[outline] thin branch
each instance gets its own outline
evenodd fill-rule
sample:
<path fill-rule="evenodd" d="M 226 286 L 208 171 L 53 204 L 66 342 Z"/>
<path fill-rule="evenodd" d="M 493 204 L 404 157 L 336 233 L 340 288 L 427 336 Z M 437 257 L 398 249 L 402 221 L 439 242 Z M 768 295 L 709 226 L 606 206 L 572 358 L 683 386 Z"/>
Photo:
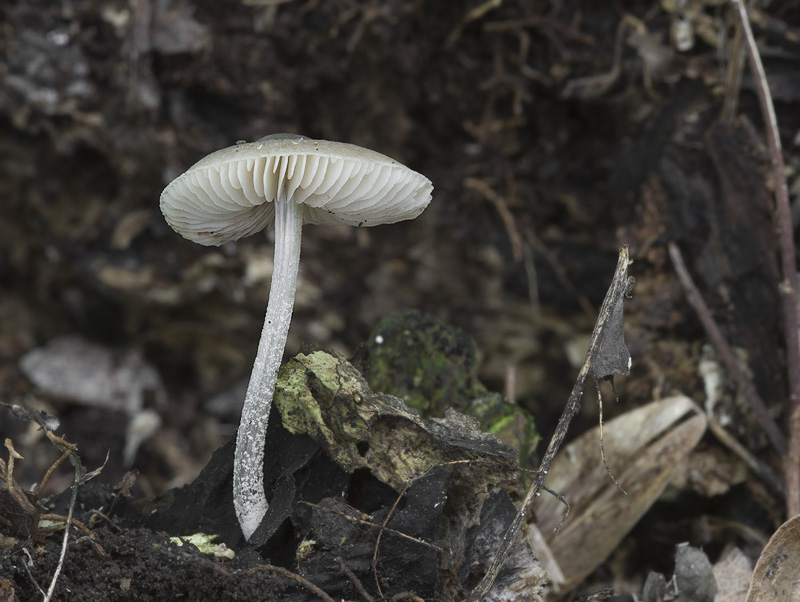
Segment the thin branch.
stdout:
<path fill-rule="evenodd" d="M 65 522 L 64 535 L 59 560 L 51 581 L 47 594 L 44 598 L 44 602 L 49 602 L 53 596 L 59 575 L 62 570 L 66 555 L 69 539 L 70 529 L 77 497 L 78 489 L 81 475 L 80 464 L 73 455 L 74 447 L 68 448 L 63 453 L 70 456 L 73 462 L 75 475 L 72 487 L 69 509 Z M 58 463 L 65 457 L 63 454 Z"/>
<path fill-rule="evenodd" d="M 490 185 L 484 181 L 473 177 L 467 177 L 463 182 L 464 189 L 473 190 L 479 193 L 485 198 L 490 201 L 495 208 L 503 223 L 512 248 L 512 255 L 515 262 L 520 261 L 523 257 L 523 241 L 516 224 L 513 214 L 509 208 L 505 198 L 492 189 Z"/>
<path fill-rule="evenodd" d="M 347 515 L 339 511 L 306 501 L 302 500 L 298 503 L 300 503 L 328 513 L 334 514 L 349 521 L 365 525 L 388 532 L 440 552 L 443 550 L 440 547 L 402 532 L 397 530 L 382 526 L 367 520 Z"/>
<path fill-rule="evenodd" d="M 107 515 L 98 510 L 92 510 L 91 514 L 93 518 L 97 516 L 105 520 L 109 525 L 111 527 L 118 532 L 122 532 L 122 528 L 121 528 Z M 94 520 L 91 520 L 92 524 L 94 523 Z"/>
<path fill-rule="evenodd" d="M 22 562 L 22 565 L 29 577 L 32 582 L 38 590 L 44 598 L 47 595 L 36 580 L 29 567 L 34 565 L 33 560 L 30 553 L 27 549 L 23 547 L 22 550 L 25 554 L 29 560 Z"/>
<path fill-rule="evenodd" d="M 40 521 L 50 521 L 54 523 L 63 522 L 66 524 L 66 517 L 58 514 L 50 513 L 39 515 Z M 85 536 L 92 540 L 96 539 L 93 532 L 82 523 L 76 519 L 72 519 L 71 524 L 84 533 Z"/>
<path fill-rule="evenodd" d="M 256 571 L 265 571 L 274 573 L 294 581 L 306 589 L 325 602 L 334 602 L 333 598 L 317 586 L 300 575 L 280 566 L 270 565 L 260 565 L 253 570 Z"/>
<path fill-rule="evenodd" d="M 336 561 L 340 568 L 345 574 L 362 597 L 368 602 L 375 602 L 375 599 L 368 593 L 359 579 L 347 565 L 341 557 L 336 557 L 334 560 Z"/>
<path fill-rule="evenodd" d="M 34 495 L 38 500 L 41 496 L 41 494 L 49 480 L 55 471 L 65 459 L 71 455 L 74 450 L 67 448 L 57 460 L 49 468 L 34 492 Z"/>
<path fill-rule="evenodd" d="M 412 592 L 401 592 L 394 595 L 388 602 L 400 602 L 404 601 L 411 602 L 425 602 L 425 600 L 421 598 Z"/>
<path fill-rule="evenodd" d="M 384 595 L 381 588 L 377 569 L 379 548 L 383 532 L 387 527 L 388 523 L 397 507 L 400 501 L 405 495 L 411 485 L 416 479 L 415 478 L 407 482 L 399 493 L 381 526 L 380 530 L 376 539 L 372 562 L 372 568 L 373 574 L 379 595 L 384 599 Z"/>
<path fill-rule="evenodd" d="M 782 433 L 770 415 L 766 405 L 759 395 L 750 379 L 746 377 L 740 368 L 731 350 L 691 277 L 678 247 L 674 242 L 670 242 L 668 246 L 671 260 L 689 301 L 709 338 L 719 354 L 721 360 L 729 374 L 752 408 L 760 425 L 766 434 L 773 448 L 780 454 L 785 454 L 787 447 L 786 441 Z"/>
<path fill-rule="evenodd" d="M 744 446 L 734 437 L 724 429 L 724 428 L 713 416 L 707 415 L 709 429 L 721 443 L 727 447 L 730 451 L 736 455 L 747 465 L 754 475 L 758 477 L 775 495 L 784 500 L 786 496 L 785 488 L 780 476 L 766 463 L 758 459 Z"/>
<path fill-rule="evenodd" d="M 725 94 L 720 118 L 723 123 L 732 123 L 738 111 L 739 97 L 745 56 L 742 44 L 742 28 L 737 26 L 731 45 L 728 68 L 726 73 Z"/>
<path fill-rule="evenodd" d="M 606 471 L 615 485 L 623 494 L 627 495 L 627 491 L 622 487 L 616 478 L 608 462 L 605 454 L 604 441 L 603 401 L 602 394 L 598 383 L 596 381 L 597 402 L 599 410 L 599 415 L 598 420 L 599 426 L 600 448 L 602 462 Z M 616 391 L 612 382 L 612 386 L 616 397 Z M 618 397 L 616 402 L 619 402 Z"/>
<path fill-rule="evenodd" d="M 5 473 L 4 478 L 8 492 L 12 498 L 25 513 L 27 516 L 37 516 L 38 512 L 34 504 L 28 498 L 16 482 L 13 475 L 15 460 L 24 458 L 15 450 L 12 440 L 6 437 L 5 444 L 9 454 L 9 459 L 7 464 L 3 463 L 0 466 Z"/>
<path fill-rule="evenodd" d="M 783 295 L 784 315 L 784 332 L 786 345 L 790 408 L 790 445 L 784 468 L 787 487 L 787 512 L 789 517 L 800 513 L 800 334 L 798 330 L 798 279 L 795 248 L 787 184 L 780 139 L 774 107 L 761 60 L 745 7 L 742 0 L 731 0 L 735 15 L 744 34 L 744 40 L 750 69 L 754 76 L 755 87 L 764 121 L 773 170 L 779 242 L 782 262 L 783 280 L 780 290 Z"/>
<path fill-rule="evenodd" d="M 545 488 L 545 480 L 557 452 L 564 440 L 571 420 L 580 411 L 580 402 L 586 382 L 599 347 L 599 341 L 612 312 L 614 304 L 631 286 L 627 273 L 629 255 L 627 245 L 620 250 L 617 267 L 612 282 L 602 306 L 592 335 L 584 362 L 556 428 L 542 459 L 535 477 L 516 515 L 503 536 L 494 558 L 482 580 L 467 598 L 468 602 L 479 602 L 488 593 L 509 555 L 527 514 L 531 509 L 535 500 L 540 494 L 540 490 Z"/>

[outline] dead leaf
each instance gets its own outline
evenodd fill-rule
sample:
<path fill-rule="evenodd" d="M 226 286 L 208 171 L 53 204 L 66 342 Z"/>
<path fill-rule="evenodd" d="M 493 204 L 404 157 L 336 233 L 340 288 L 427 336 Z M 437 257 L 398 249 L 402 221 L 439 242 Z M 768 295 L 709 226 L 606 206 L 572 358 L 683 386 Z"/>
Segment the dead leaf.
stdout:
<path fill-rule="evenodd" d="M 750 559 L 738 548 L 733 548 L 720 560 L 714 565 L 713 570 L 718 589 L 718 602 L 745 602 L 748 588 L 753 571 Z"/>
<path fill-rule="evenodd" d="M 129 248 L 133 240 L 145 230 L 152 215 L 152 209 L 138 209 L 130 212 L 121 218 L 114 229 L 111 240 L 112 249 L 125 250 Z"/>
<path fill-rule="evenodd" d="M 785 522 L 772 536 L 762 552 L 756 565 L 746 600 L 748 602 L 800 602 L 800 514 Z"/>
<path fill-rule="evenodd" d="M 614 374 L 626 375 L 630 374 L 631 357 L 624 340 L 623 319 L 623 313 L 624 299 L 632 290 L 635 280 L 629 278 L 627 283 L 623 286 L 612 287 L 611 297 L 607 299 L 610 311 L 601 331 L 597 333 L 597 348 L 590 365 L 590 374 L 597 385 L 599 380 L 608 379 L 613 383 Z M 626 277 L 627 272 L 622 274 L 622 278 Z"/>
<path fill-rule="evenodd" d="M 0 579 L 0 601 L 6 602 L 12 602 L 18 598 L 14 587 L 11 581 L 4 579 Z"/>
<path fill-rule="evenodd" d="M 75 335 L 55 338 L 44 347 L 32 350 L 21 358 L 20 367 L 25 376 L 46 394 L 90 406 L 123 411 L 131 415 L 138 413 L 144 405 L 144 398 L 151 393 L 155 396 L 157 405 L 161 405 L 165 400 L 166 394 L 159 375 L 136 348 L 122 352 L 86 341 Z"/>
<path fill-rule="evenodd" d="M 695 450 L 690 456 L 685 464 L 678 469 L 672 480 L 672 485 L 684 490 L 690 489 L 705 497 L 711 497 L 727 493 L 731 487 L 741 484 L 748 478 L 748 467 L 742 460 L 720 446 L 710 447 Z"/>
<path fill-rule="evenodd" d="M 605 447 L 607 456 L 622 469 L 617 480 L 629 495 L 623 495 L 604 471 L 599 451 L 599 427 L 587 432 L 572 443 L 555 459 L 548 476 L 547 486 L 564 496 L 571 506 L 570 517 L 556 538 L 553 533 L 564 513 L 564 506 L 552 496 L 543 495 L 537 513 L 540 528 L 548 539 L 550 547 L 565 576 L 566 588 L 572 587 L 608 557 L 618 544 L 660 495 L 678 465 L 697 444 L 706 428 L 706 418 L 691 400 L 681 395 L 649 404 L 618 417 L 605 426 Z M 697 414 L 683 420 L 690 413 Z"/>
<path fill-rule="evenodd" d="M 711 563 L 702 549 L 693 547 L 687 543 L 683 543 L 676 546 L 675 565 L 675 572 L 672 580 L 678 593 L 674 602 L 718 602 L 718 590 Z"/>

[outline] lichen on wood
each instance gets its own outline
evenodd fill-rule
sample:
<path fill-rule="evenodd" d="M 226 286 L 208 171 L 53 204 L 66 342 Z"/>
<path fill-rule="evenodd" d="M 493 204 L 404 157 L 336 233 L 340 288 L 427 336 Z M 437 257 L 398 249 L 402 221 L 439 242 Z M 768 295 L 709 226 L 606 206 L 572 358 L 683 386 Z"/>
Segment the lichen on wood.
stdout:
<path fill-rule="evenodd" d="M 425 553 L 424 567 L 440 576 L 427 585 L 442 580 L 434 589 L 444 593 L 447 599 L 458 599 L 481 578 L 485 569 L 485 546 L 495 547 L 499 535 L 505 532 L 514 514 L 512 500 L 521 498 L 516 450 L 489 433 L 482 432 L 478 420 L 448 407 L 443 418 L 425 419 L 399 399 L 388 394 L 373 392 L 362 374 L 340 354 L 315 350 L 296 355 L 281 368 L 275 393 L 275 408 L 280 412 L 282 424 L 293 435 L 309 435 L 337 465 L 350 474 L 365 470 L 397 491 L 397 501 L 405 500 L 402 506 L 380 509 L 373 520 L 386 521 L 389 527 L 419 534 L 409 549 L 409 558 L 419 562 Z M 512 548 L 513 562 L 506 567 L 487 600 L 539 600 L 547 577 L 526 542 L 521 539 Z M 404 540 L 382 547 L 381 557 L 387 558 L 379 570 L 387 582 L 407 581 L 407 570 L 423 570 L 413 563 L 394 558 Z M 337 535 L 335 553 L 346 557 L 363 536 Z M 334 553 L 323 546 L 307 560 L 309 572 L 326 566 L 325 554 Z M 314 526 L 306 537 L 319 538 Z M 526 593 L 524 598 L 518 597 L 520 583 Z M 408 568 L 400 570 L 395 566 L 398 562 Z"/>
<path fill-rule="evenodd" d="M 373 389 L 399 397 L 409 406 L 419 411 L 426 418 L 443 416 L 447 408 L 453 408 L 478 419 L 481 430 L 495 435 L 503 442 L 519 450 L 519 462 L 524 468 L 533 462 L 539 437 L 533 416 L 525 409 L 511 402 L 499 393 L 491 391 L 481 382 L 478 375 L 479 362 L 476 342 L 465 332 L 432 316 L 413 310 L 391 313 L 379 322 L 368 339 L 369 367 L 365 376 Z"/>
<path fill-rule="evenodd" d="M 446 411 L 444 418 L 427 421 L 397 398 L 372 391 L 361 373 L 342 356 L 324 351 L 297 354 L 282 368 L 276 389 L 275 402 L 281 414 L 284 427 L 294 434 L 309 434 L 341 468 L 349 472 L 366 467 L 380 480 L 398 489 L 438 465 L 459 461 L 458 471 L 462 478 L 489 489 L 500 486 L 516 490 L 516 450 L 498 440 L 495 436 L 481 432 L 477 420 L 451 409 Z"/>

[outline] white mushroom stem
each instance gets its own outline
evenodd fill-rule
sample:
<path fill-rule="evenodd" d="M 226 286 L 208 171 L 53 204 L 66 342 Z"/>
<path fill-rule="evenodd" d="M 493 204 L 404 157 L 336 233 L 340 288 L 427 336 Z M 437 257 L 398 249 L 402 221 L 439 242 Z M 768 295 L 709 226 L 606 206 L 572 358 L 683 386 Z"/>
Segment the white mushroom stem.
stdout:
<path fill-rule="evenodd" d="M 282 193 L 275 202 L 275 234 L 274 263 L 267 310 L 260 340 L 244 403 L 237 437 L 234 464 L 233 493 L 235 512 L 247 541 L 260 524 L 269 506 L 265 495 L 263 473 L 265 442 L 269 416 L 278 372 L 282 359 L 292 315 L 298 273 L 304 208 Z"/>

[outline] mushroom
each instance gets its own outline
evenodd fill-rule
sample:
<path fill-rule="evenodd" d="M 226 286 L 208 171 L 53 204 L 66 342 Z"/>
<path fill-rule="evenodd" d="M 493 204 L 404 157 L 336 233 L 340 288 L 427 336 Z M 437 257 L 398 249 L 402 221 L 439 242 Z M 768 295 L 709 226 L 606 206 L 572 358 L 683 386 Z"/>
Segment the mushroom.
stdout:
<path fill-rule="evenodd" d="M 431 201 L 432 184 L 428 179 L 382 154 L 353 145 L 312 139 L 292 134 L 275 134 L 251 143 L 241 143 L 215 152 L 202 159 L 170 183 L 161 194 L 160 207 L 168 224 L 183 237 L 203 245 L 220 245 L 258 232 L 273 222 L 275 226 L 274 266 L 266 316 L 244 403 L 236 444 L 233 485 L 234 507 L 244 535 L 248 540 L 260 524 L 268 508 L 263 481 L 263 458 L 268 419 L 278 372 L 287 338 L 295 296 L 303 224 L 345 224 L 357 226 L 372 226 L 416 218 Z"/>

